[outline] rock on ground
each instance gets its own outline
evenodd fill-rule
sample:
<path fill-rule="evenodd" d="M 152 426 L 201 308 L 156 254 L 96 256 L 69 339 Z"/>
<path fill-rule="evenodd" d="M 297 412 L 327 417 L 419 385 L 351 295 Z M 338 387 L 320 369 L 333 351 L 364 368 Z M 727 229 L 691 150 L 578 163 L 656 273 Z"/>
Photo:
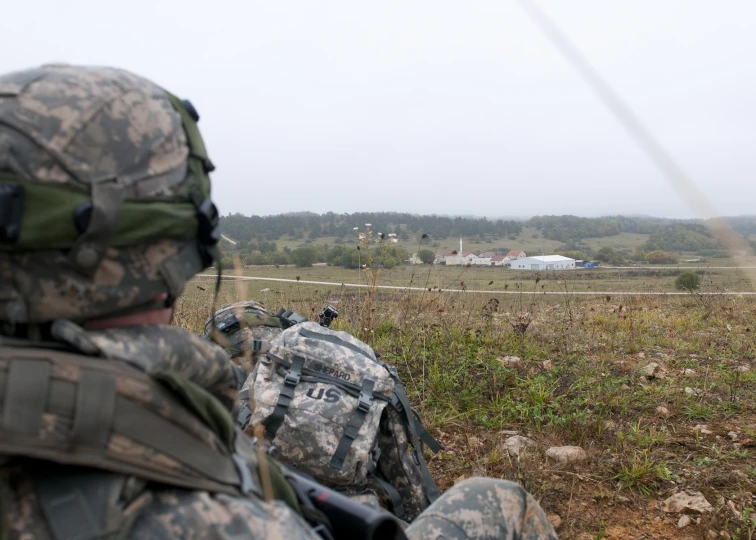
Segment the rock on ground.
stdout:
<path fill-rule="evenodd" d="M 670 416 L 670 412 L 669 411 L 666 407 L 662 406 L 658 406 L 656 410 L 656 411 L 660 416 L 665 417 L 665 418 Z"/>
<path fill-rule="evenodd" d="M 714 508 L 705 498 L 701 492 L 695 491 L 682 491 L 671 496 L 662 502 L 662 511 L 666 513 L 686 513 L 684 514 L 697 513 L 701 514 L 713 512 Z"/>
<path fill-rule="evenodd" d="M 498 359 L 502 366 L 511 368 L 518 367 L 521 363 L 521 359 L 516 356 L 505 356 Z"/>
<path fill-rule="evenodd" d="M 551 447 L 546 452 L 546 457 L 555 461 L 561 464 L 569 464 L 587 460 L 587 454 L 581 447 L 575 446 L 562 446 L 560 447 Z"/>
<path fill-rule="evenodd" d="M 535 441 L 526 437 L 519 435 L 514 435 L 505 440 L 505 446 L 510 456 L 516 457 L 520 457 L 521 452 L 525 449 L 535 447 L 536 445 Z"/>
<path fill-rule="evenodd" d="M 709 430 L 707 425 L 701 424 L 699 424 L 694 427 L 694 430 L 699 432 L 704 435 L 709 435 L 714 433 L 710 430 Z"/>
<path fill-rule="evenodd" d="M 560 516 L 556 514 L 550 514 L 546 516 L 548 517 L 547 518 L 550 522 L 555 530 L 557 530 L 560 526 L 562 522 L 562 520 Z"/>
<path fill-rule="evenodd" d="M 651 362 L 642 368 L 642 374 L 650 379 L 658 377 L 660 374 L 660 369 L 661 369 L 659 364 L 655 362 Z"/>
<path fill-rule="evenodd" d="M 691 524 L 692 520 L 688 515 L 684 515 L 680 517 L 677 526 L 680 530 L 681 529 Z"/>

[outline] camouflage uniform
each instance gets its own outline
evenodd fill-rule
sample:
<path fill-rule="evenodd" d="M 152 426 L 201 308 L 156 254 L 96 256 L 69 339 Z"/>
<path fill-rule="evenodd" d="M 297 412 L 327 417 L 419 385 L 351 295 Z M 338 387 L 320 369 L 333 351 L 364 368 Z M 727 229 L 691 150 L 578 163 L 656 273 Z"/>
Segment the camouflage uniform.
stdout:
<path fill-rule="evenodd" d="M 197 119 L 196 111 L 143 78 L 116 69 L 48 66 L 0 76 L 0 414 L 0 537 L 19 538 L 318 538 L 308 524 L 283 501 L 264 502 L 255 451 L 242 452 L 238 474 L 249 473 L 250 479 L 242 490 L 185 488 L 183 463 L 153 449 L 150 437 L 140 440 L 117 437 L 116 429 L 97 431 L 98 409 L 108 409 L 107 399 L 93 404 L 87 392 L 66 392 L 68 382 L 83 384 L 84 365 L 129 376 L 112 380 L 113 390 L 142 402 L 156 415 L 182 417 L 188 427 L 207 435 L 208 446 L 220 444 L 207 427 L 215 419 L 203 416 L 192 400 L 199 395 L 217 418 L 216 403 L 231 411 L 238 385 L 233 367 L 221 349 L 185 331 L 165 326 L 139 326 L 87 332 L 78 325 L 87 321 L 170 307 L 188 279 L 215 259 L 217 213 L 209 202 L 209 171 L 213 169 L 190 118 Z M 412 538 L 451 538 L 449 518 L 471 538 L 517 537 L 548 527 L 539 508 L 517 487 L 488 480 L 467 483 L 451 490 L 409 529 Z M 49 451 L 61 441 L 76 439 L 72 434 L 106 444 L 90 457 L 105 462 L 117 454 L 130 472 L 93 465 L 80 450 L 95 449 L 91 441 L 61 448 L 59 456 Z M 29 365 L 49 370 L 49 393 L 23 394 L 28 382 L 42 379 Z M 161 375 L 181 384 L 186 396 L 168 398 L 167 387 L 156 393 L 155 377 Z M 13 446 L 15 440 L 39 442 L 26 453 Z M 117 418 L 126 412 L 110 403 L 110 413 Z M 139 464 L 161 466 L 141 475 Z M 124 424 L 138 430 L 142 422 L 137 418 Z M 88 388 L 107 397 L 103 390 L 89 381 Z M 54 398 L 71 406 L 67 409 L 56 408 Z M 170 477 L 170 481 L 155 481 L 155 474 Z M 209 459 L 226 451 L 219 446 Z"/>

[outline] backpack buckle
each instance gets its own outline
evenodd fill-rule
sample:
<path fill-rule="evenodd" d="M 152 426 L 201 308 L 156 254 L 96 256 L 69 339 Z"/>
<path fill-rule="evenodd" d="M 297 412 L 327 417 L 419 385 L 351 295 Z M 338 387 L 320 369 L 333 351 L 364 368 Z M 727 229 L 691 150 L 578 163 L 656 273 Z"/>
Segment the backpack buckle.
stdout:
<path fill-rule="evenodd" d="M 23 213 L 24 191 L 22 186 L 17 183 L 2 183 L 0 186 L 0 242 L 15 243 L 20 235 L 21 221 Z"/>
<path fill-rule="evenodd" d="M 357 409 L 365 413 L 369 411 L 372 401 L 373 397 L 371 394 L 367 394 L 363 392 L 360 393 Z"/>
<path fill-rule="evenodd" d="M 288 386 L 297 386 L 300 380 L 300 373 L 296 373 L 288 372 L 285 377 L 284 379 L 284 383 Z"/>

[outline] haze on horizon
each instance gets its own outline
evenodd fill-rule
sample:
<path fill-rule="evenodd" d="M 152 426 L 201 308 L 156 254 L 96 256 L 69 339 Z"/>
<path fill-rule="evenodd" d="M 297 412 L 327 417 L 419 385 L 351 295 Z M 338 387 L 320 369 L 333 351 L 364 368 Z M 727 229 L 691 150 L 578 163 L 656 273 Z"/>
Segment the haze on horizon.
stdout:
<path fill-rule="evenodd" d="M 0 73 L 50 62 L 115 65 L 146 76 L 194 103 L 202 116 L 200 126 L 215 164 L 214 197 L 222 213 L 271 214 L 300 211 L 327 212 L 385 211 L 494 217 L 569 214 L 588 216 L 637 214 L 681 218 L 694 216 L 613 117 L 513 0 L 465 2 L 419 0 L 409 3 L 392 0 L 371 5 L 351 2 L 265 2 L 133 0 L 126 9 L 93 0 L 9 4 L 0 22 L 0 34 L 6 53 L 0 59 Z M 742 0 L 716 4 L 699 0 L 619 3 L 594 0 L 542 0 L 538 4 L 567 34 L 666 147 L 722 215 L 753 214 L 756 165 L 756 65 L 756 34 L 749 28 L 756 15 L 756 4 Z"/>

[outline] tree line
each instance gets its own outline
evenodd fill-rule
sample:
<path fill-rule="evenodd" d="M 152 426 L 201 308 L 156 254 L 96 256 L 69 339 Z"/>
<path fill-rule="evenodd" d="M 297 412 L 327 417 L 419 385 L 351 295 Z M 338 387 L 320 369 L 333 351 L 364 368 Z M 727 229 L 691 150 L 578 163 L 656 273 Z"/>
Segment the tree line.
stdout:
<path fill-rule="evenodd" d="M 343 242 L 353 240 L 355 227 L 364 228 L 366 223 L 371 223 L 373 230 L 387 234 L 392 233 L 402 240 L 409 240 L 419 234 L 427 234 L 435 238 L 445 238 L 451 236 L 501 238 L 521 234 L 524 222 L 513 220 L 491 220 L 484 218 L 450 217 L 431 215 L 417 215 L 406 213 L 384 212 L 365 212 L 349 214 L 337 214 L 332 212 L 321 214 L 303 212 L 268 216 L 245 216 L 239 213 L 221 217 L 220 226 L 223 233 L 236 240 L 274 241 L 286 237 L 293 239 L 317 239 L 321 237 L 335 237 Z"/>

